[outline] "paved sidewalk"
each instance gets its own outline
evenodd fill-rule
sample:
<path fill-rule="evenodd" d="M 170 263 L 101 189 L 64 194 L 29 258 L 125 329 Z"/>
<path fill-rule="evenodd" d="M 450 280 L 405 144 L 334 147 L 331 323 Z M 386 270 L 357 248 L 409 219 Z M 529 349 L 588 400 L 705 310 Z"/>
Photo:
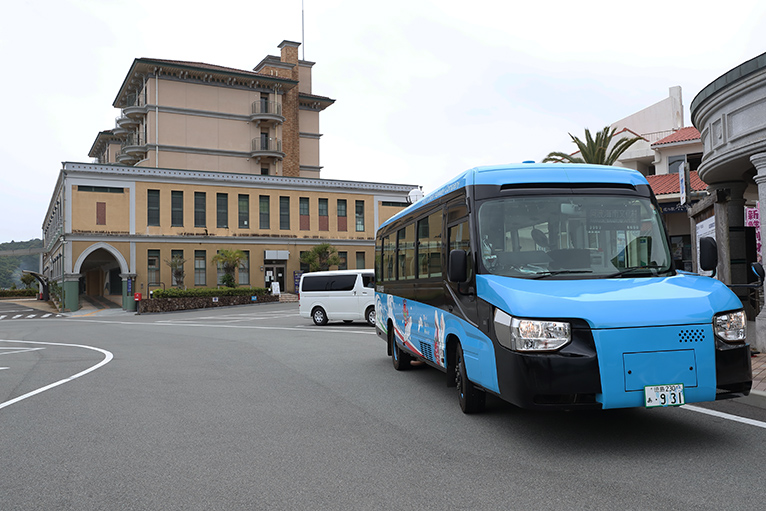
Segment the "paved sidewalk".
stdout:
<path fill-rule="evenodd" d="M 766 394 L 766 354 L 761 353 L 761 354 L 756 355 L 751 358 L 753 378 L 753 385 L 752 387 L 753 391 L 757 391 Z"/>

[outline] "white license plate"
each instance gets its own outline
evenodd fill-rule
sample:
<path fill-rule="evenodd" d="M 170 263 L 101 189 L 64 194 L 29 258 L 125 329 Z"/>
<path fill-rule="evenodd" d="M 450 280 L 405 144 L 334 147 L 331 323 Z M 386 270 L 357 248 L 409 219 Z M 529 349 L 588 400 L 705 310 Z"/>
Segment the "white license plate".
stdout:
<path fill-rule="evenodd" d="M 649 408 L 654 407 L 679 406 L 685 404 L 684 395 L 684 388 L 683 384 L 671 384 L 667 385 L 645 386 L 645 407 Z"/>

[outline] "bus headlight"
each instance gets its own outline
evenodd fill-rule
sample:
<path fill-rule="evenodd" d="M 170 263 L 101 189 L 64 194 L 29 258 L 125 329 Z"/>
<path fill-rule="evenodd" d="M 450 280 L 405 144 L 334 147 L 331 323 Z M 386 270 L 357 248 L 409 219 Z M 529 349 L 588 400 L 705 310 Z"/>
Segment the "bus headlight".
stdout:
<path fill-rule="evenodd" d="M 724 313 L 714 316 L 713 324 L 715 335 L 726 342 L 733 343 L 744 342 L 747 337 L 747 319 L 744 310 Z"/>
<path fill-rule="evenodd" d="M 513 317 L 496 308 L 494 318 L 496 335 L 500 344 L 514 351 L 531 352 L 549 352 L 559 350 L 571 341 L 571 333 L 570 324 L 566 322 L 543 320 L 522 319 Z"/>

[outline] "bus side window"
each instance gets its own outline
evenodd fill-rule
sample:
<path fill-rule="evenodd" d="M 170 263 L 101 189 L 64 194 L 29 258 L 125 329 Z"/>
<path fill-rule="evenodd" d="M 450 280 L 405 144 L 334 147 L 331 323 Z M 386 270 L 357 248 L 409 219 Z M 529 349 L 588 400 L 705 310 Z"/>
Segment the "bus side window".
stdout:
<path fill-rule="evenodd" d="M 473 260 L 471 253 L 469 233 L 468 222 L 464 221 L 456 225 L 449 227 L 448 232 L 449 252 L 457 249 L 466 251 L 467 255 L 467 272 L 466 274 L 469 280 L 472 278 L 473 270 L 472 272 Z"/>
<path fill-rule="evenodd" d="M 397 232 L 398 254 L 398 280 L 407 280 L 416 278 L 415 243 L 415 224 L 409 224 Z"/>
<path fill-rule="evenodd" d="M 442 273 L 441 251 L 442 221 L 442 213 L 440 211 L 418 221 L 417 227 L 418 278 L 441 277 Z"/>
<path fill-rule="evenodd" d="M 382 260 L 382 281 L 390 281 L 395 280 L 394 268 L 395 254 L 396 246 L 390 235 L 383 238 L 382 243 L 382 249 L 383 253 Z"/>

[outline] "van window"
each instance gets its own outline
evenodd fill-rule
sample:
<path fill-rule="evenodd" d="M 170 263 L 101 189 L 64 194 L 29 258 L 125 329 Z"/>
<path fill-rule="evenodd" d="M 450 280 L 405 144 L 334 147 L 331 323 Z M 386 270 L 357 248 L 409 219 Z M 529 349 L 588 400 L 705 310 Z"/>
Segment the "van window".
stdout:
<path fill-rule="evenodd" d="M 357 277 L 356 273 L 346 275 L 330 275 L 308 276 L 303 278 L 303 283 L 302 288 L 303 292 L 314 291 L 348 291 L 353 290 Z"/>
<path fill-rule="evenodd" d="M 362 276 L 363 282 L 363 286 L 369 288 L 374 288 L 374 274 L 363 274 Z"/>

